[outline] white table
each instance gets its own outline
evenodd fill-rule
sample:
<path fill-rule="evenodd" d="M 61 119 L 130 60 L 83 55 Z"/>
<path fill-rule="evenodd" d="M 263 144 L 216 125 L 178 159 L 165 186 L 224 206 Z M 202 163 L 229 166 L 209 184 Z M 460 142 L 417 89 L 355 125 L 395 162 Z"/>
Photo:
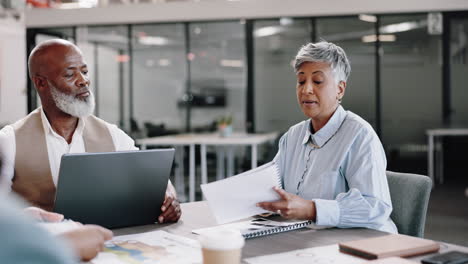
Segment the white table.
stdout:
<path fill-rule="evenodd" d="M 425 131 L 428 136 L 428 172 L 429 176 L 433 182 L 433 188 L 436 183 L 436 175 L 437 179 L 440 183 L 443 183 L 443 148 L 442 146 L 435 158 L 435 162 L 437 166 L 438 172 L 435 176 L 434 169 L 434 150 L 435 140 L 437 140 L 437 137 L 448 136 L 468 136 L 468 129 L 458 128 L 444 128 L 440 129 L 430 129 Z"/>
<path fill-rule="evenodd" d="M 322 246 L 354 240 L 366 238 L 382 236 L 388 234 L 377 230 L 358 228 L 346 228 L 342 229 L 336 228 L 317 230 L 305 228 L 287 232 L 246 240 L 244 248 L 242 250 L 242 259 L 278 253 L 306 248 Z M 113 230 L 115 236 L 126 235 L 161 230 L 177 235 L 183 236 L 192 239 L 198 239 L 198 236 L 191 231 L 195 229 L 210 227 L 216 225 L 216 221 L 209 208 L 208 204 L 205 200 L 204 202 L 186 203 L 181 204 L 182 215 L 180 219 L 177 223 L 170 223 L 149 225 L 130 227 Z M 438 242 L 441 243 L 441 254 L 453 250 L 468 252 L 468 248 L 442 242 Z M 408 258 L 418 264 L 422 258 L 424 258 L 435 254 L 425 254 Z M 367 263 L 364 259 L 362 263 Z"/>
<path fill-rule="evenodd" d="M 202 133 L 198 134 L 192 133 L 155 137 L 136 140 L 136 143 L 141 146 L 141 149 L 146 149 L 147 146 L 174 146 L 176 149 L 176 161 L 178 165 L 175 172 L 175 186 L 179 194 L 184 194 L 185 191 L 183 159 L 184 155 L 184 147 L 189 145 L 189 201 L 195 201 L 195 145 L 200 145 L 201 153 L 201 183 L 207 183 L 207 172 L 206 149 L 207 145 L 218 146 L 218 165 L 217 169 L 218 173 L 217 179 L 222 178 L 224 167 L 224 154 L 223 147 L 227 147 L 228 175 L 233 175 L 234 167 L 234 146 L 250 145 L 252 156 L 252 168 L 257 167 L 257 146 L 275 140 L 278 135 L 277 131 L 272 133 L 260 134 L 234 133 L 228 137 L 222 137 L 217 133 Z"/>

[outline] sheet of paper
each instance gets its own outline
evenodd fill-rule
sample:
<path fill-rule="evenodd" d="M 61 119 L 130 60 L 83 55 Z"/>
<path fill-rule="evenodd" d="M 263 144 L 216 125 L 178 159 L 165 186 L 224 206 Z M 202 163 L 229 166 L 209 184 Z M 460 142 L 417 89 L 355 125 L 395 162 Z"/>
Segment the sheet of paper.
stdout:
<path fill-rule="evenodd" d="M 201 264 L 202 260 L 201 247 L 197 241 L 163 231 L 154 231 L 145 233 L 121 236 L 116 237 L 110 241 L 106 242 L 105 249 L 96 258 L 92 260 L 91 264 L 181 264 Z"/>
<path fill-rule="evenodd" d="M 279 199 L 279 195 L 272 189 L 275 186 L 279 186 L 279 178 L 276 165 L 273 163 L 269 163 L 255 169 L 223 180 L 201 185 L 201 189 L 218 224 L 222 224 L 246 218 L 258 214 L 268 212 L 256 206 L 256 203 L 266 201 L 274 201 Z"/>
<path fill-rule="evenodd" d="M 268 255 L 257 257 L 245 259 L 245 262 L 252 264 L 282 264 L 286 263 L 305 264 L 315 263 L 326 264 L 346 263 L 347 264 L 360 264 L 368 262 L 364 259 L 356 257 L 346 254 L 339 252 L 338 244 L 334 244 L 334 245 L 310 248 L 292 251 L 276 254 Z"/>

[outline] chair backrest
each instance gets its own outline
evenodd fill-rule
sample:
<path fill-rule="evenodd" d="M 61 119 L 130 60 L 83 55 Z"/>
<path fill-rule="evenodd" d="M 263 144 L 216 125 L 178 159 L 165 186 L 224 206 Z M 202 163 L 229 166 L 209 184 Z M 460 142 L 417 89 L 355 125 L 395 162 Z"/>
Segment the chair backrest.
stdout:
<path fill-rule="evenodd" d="M 393 208 L 391 218 L 397 226 L 399 233 L 419 237 L 423 237 L 427 210 L 432 186 L 432 182 L 430 178 L 426 176 L 414 174 L 386 171 Z"/>

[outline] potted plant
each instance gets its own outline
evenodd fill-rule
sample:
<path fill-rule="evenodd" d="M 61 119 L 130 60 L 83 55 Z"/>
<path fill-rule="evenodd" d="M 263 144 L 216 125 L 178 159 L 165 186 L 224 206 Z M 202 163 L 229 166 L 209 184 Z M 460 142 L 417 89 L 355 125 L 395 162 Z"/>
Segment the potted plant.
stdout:
<path fill-rule="evenodd" d="M 218 122 L 218 130 L 220 134 L 221 137 L 227 137 L 231 135 L 233 131 L 232 124 L 232 116 L 228 115 L 229 116 L 224 116 L 219 119 Z"/>

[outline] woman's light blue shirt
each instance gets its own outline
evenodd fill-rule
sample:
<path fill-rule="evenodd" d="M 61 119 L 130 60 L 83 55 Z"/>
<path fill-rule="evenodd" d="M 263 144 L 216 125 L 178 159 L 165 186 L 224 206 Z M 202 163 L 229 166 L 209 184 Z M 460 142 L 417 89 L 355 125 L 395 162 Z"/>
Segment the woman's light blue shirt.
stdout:
<path fill-rule="evenodd" d="M 393 233 L 397 233 L 397 228 L 390 218 L 392 207 L 386 174 L 386 159 L 382 144 L 370 124 L 354 113 L 347 111 L 340 105 L 325 126 L 314 134 L 310 131 L 311 119 L 301 122 L 291 127 L 282 137 L 279 144 L 279 150 L 274 160 L 279 167 L 284 188 L 286 191 L 315 202 L 317 214 L 316 224 L 345 228 L 354 227 L 364 227 Z"/>

